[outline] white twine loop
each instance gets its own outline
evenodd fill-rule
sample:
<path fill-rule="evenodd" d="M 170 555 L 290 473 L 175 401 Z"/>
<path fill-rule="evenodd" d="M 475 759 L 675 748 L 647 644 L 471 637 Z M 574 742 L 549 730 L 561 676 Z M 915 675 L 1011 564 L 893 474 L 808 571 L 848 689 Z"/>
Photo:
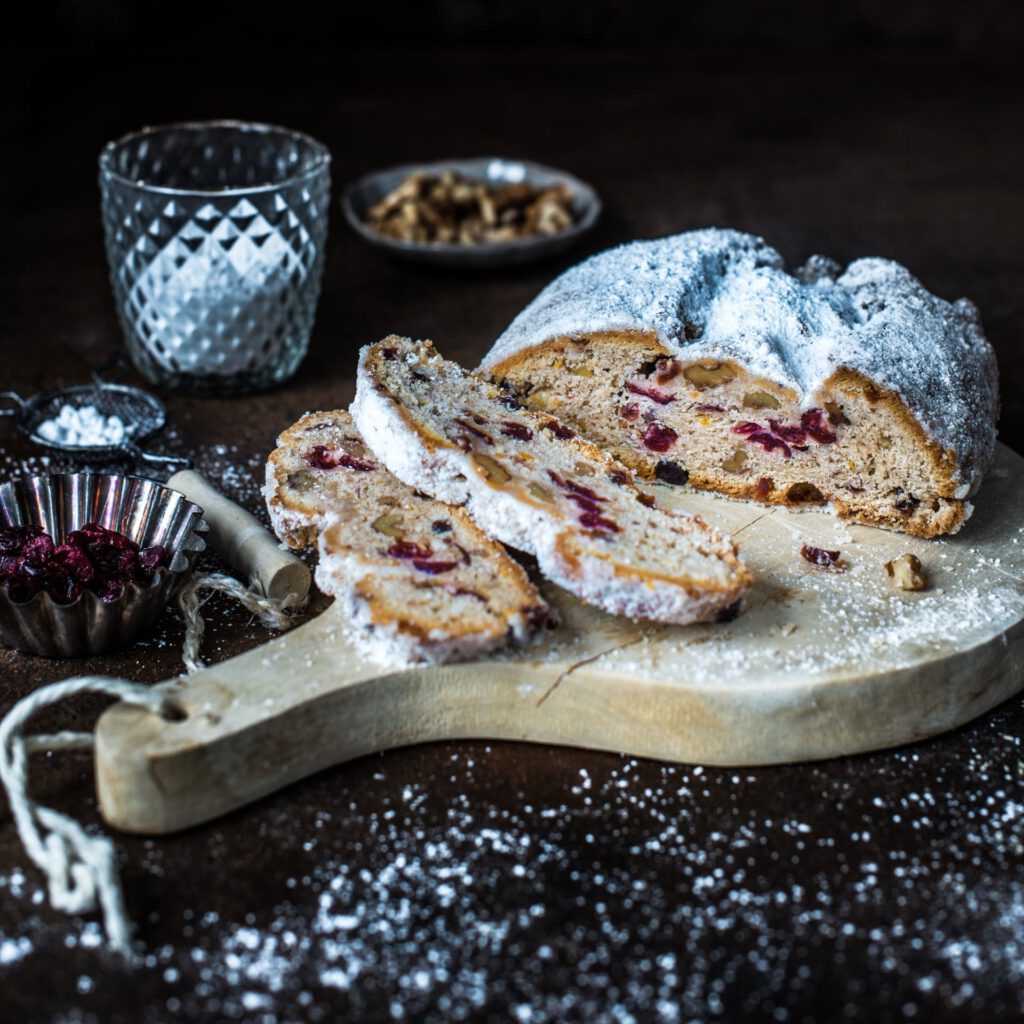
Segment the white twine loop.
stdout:
<path fill-rule="evenodd" d="M 97 676 L 82 676 L 44 686 L 21 699 L 0 723 L 0 778 L 4 785 L 18 834 L 31 860 L 42 870 L 47 879 L 50 905 L 70 914 L 90 912 L 100 904 L 109 945 L 116 951 L 129 956 L 131 927 L 124 905 L 113 842 L 107 836 L 90 836 L 74 818 L 38 803 L 28 793 L 28 754 L 46 750 L 92 750 L 93 734 L 72 732 L 26 737 L 21 734 L 28 719 L 41 708 L 83 692 L 100 692 L 160 714 L 164 709 L 165 695 L 140 684 Z"/>
<path fill-rule="evenodd" d="M 38 752 L 94 749 L 93 733 L 65 731 L 53 734 L 23 736 L 24 725 L 38 710 L 76 694 L 94 692 L 105 694 L 160 715 L 171 715 L 167 695 L 160 690 L 126 680 L 97 676 L 82 676 L 46 685 L 22 698 L 0 722 L 0 779 L 5 787 L 17 832 L 28 855 L 46 876 L 50 905 L 69 914 L 92 912 L 99 904 L 110 949 L 129 957 L 131 953 L 131 922 L 125 909 L 114 844 L 108 836 L 88 834 L 74 818 L 35 802 L 28 790 L 28 755 Z M 193 575 L 180 593 L 179 602 L 187 624 L 182 657 L 189 674 L 201 666 L 199 652 L 206 626 L 198 609 L 211 594 L 200 600 L 200 590 L 225 592 L 255 614 L 268 628 L 283 629 L 290 624 L 290 617 L 306 603 L 295 594 L 277 602 L 223 574 Z"/>

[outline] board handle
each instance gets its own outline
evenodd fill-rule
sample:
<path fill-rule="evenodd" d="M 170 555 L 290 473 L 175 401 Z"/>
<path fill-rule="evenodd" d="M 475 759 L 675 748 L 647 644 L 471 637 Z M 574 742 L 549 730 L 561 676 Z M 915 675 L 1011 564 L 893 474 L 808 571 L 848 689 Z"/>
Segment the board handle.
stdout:
<path fill-rule="evenodd" d="M 274 600 L 282 600 L 293 594 L 304 600 L 310 589 L 311 575 L 307 566 L 296 556 L 282 549 L 272 535 L 255 517 L 219 492 L 201 475 L 190 468 L 174 473 L 168 481 L 168 486 L 183 493 L 188 500 L 201 507 L 209 529 L 209 541 L 214 550 L 245 580 L 255 580 L 265 596 Z"/>

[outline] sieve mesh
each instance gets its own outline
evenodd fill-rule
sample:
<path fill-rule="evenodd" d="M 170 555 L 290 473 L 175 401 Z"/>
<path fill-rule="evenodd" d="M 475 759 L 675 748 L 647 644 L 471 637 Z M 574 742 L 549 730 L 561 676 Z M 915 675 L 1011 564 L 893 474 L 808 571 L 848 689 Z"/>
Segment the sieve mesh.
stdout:
<path fill-rule="evenodd" d="M 57 417 L 65 404 L 77 409 L 92 406 L 103 416 L 116 416 L 123 422 L 127 439 L 137 443 L 163 427 L 165 420 L 165 411 L 161 402 L 150 394 L 129 386 L 102 382 L 41 392 L 26 401 L 21 412 L 20 425 L 35 443 L 53 450 L 71 452 L 81 457 L 108 457 L 122 450 L 124 445 L 104 446 L 75 446 L 48 441 L 39 435 L 38 429 L 46 421 Z"/>

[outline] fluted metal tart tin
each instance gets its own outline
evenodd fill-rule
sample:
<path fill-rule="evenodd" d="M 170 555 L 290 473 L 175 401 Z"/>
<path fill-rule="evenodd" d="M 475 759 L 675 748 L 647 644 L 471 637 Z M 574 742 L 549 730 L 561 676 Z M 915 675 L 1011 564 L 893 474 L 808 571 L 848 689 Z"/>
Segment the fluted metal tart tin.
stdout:
<path fill-rule="evenodd" d="M 126 647 L 155 623 L 193 568 L 196 557 L 205 549 L 203 511 L 176 491 L 148 479 L 103 473 L 77 473 L 35 476 L 0 484 L 0 528 L 13 525 L 40 525 L 59 544 L 73 531 L 92 521 L 125 535 L 142 547 L 161 543 L 171 556 L 168 565 L 157 569 L 149 586 L 128 582 L 120 598 L 107 602 L 87 589 L 69 604 L 59 604 L 43 591 L 25 603 L 12 600 L 7 587 L 0 583 L 0 642 L 20 650 L 48 657 L 75 657 L 105 653 Z"/>

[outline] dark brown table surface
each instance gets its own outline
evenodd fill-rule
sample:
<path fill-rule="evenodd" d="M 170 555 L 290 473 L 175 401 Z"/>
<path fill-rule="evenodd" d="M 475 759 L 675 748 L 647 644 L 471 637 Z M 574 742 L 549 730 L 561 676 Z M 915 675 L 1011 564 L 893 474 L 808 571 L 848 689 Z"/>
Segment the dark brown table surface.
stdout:
<path fill-rule="evenodd" d="M 735 770 L 664 765 L 608 754 L 497 742 L 447 743 L 402 750 L 341 765 L 217 822 L 165 839 L 117 837 L 128 907 L 136 923 L 142 965 L 130 969 L 100 948 L 97 918 L 71 919 L 51 910 L 0 802 L 0 1018 L 11 1021 L 306 1020 L 360 1019 L 645 1021 L 1018 1020 L 1024 1012 L 1024 811 L 1021 698 L 953 734 L 905 749 L 811 765 Z M 572 260 L 613 243 L 712 224 L 761 232 L 793 261 L 819 251 L 843 261 L 874 253 L 906 262 L 935 293 L 976 300 L 1002 364 L 1002 440 L 1020 450 L 1024 362 L 1021 346 L 1024 204 L 1021 81 L 1007 64 L 901 52 L 793 57 L 773 52 L 343 52 L 284 50 L 284 59 L 217 62 L 198 43 L 187 55 L 131 50 L 115 59 L 80 49 L 5 54 L 7 138 L 0 193 L 9 209 L 3 238 L 0 387 L 26 391 L 79 382 L 120 343 L 102 253 L 94 159 L 103 141 L 140 125 L 191 117 L 234 116 L 289 124 L 318 136 L 333 150 L 335 192 L 360 173 L 393 163 L 482 153 L 531 158 L 570 169 L 594 184 L 607 204 L 601 227 L 570 257 L 512 272 L 451 275 L 401 264 L 363 245 L 333 209 L 324 292 L 310 354 L 295 379 L 274 393 L 238 400 L 201 400 L 169 394 L 168 448 L 188 453 L 232 495 L 257 512 L 263 461 L 278 431 L 306 410 L 348 404 L 357 346 L 395 331 L 433 338 L 445 352 L 473 364 L 516 311 Z M 123 654 L 81 662 L 46 661 L 0 649 L 0 712 L 41 683 L 90 670 L 154 682 L 179 671 L 180 621 L 170 611 L 154 636 Z M 37 795 L 99 827 L 89 757 L 68 754 L 34 761 Z M 207 654 L 219 660 L 265 641 L 265 631 L 214 598 Z M 0 421 L 0 480 L 43 467 L 37 453 Z M 82 699 L 39 717 L 39 726 L 88 727 L 105 701 Z"/>

